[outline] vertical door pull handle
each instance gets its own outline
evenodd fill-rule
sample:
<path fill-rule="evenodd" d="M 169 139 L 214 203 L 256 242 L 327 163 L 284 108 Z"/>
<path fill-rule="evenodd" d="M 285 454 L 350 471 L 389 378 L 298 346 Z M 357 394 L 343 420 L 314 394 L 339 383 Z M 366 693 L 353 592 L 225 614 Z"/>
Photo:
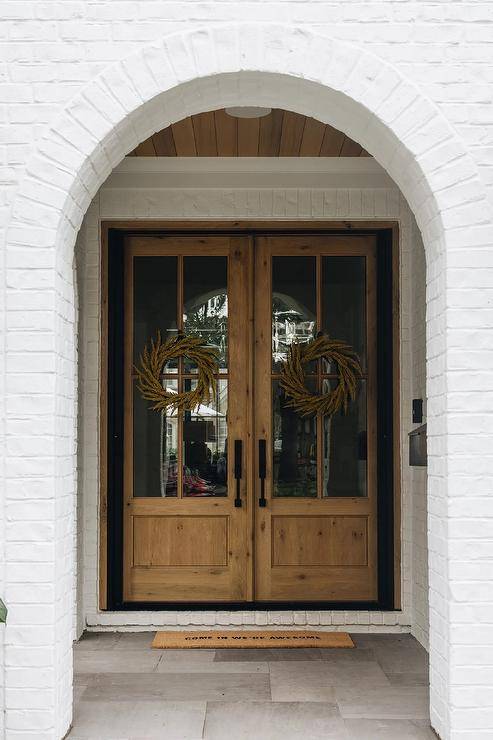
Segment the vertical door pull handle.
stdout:
<path fill-rule="evenodd" d="M 258 455 L 259 454 L 258 466 L 260 482 L 260 490 L 259 507 L 266 507 L 265 489 L 266 469 L 266 439 L 259 439 Z"/>
<path fill-rule="evenodd" d="M 234 504 L 236 508 L 241 508 L 242 506 L 240 483 L 242 476 L 242 440 L 234 440 L 234 477 L 236 481 L 236 495 L 235 499 Z"/>

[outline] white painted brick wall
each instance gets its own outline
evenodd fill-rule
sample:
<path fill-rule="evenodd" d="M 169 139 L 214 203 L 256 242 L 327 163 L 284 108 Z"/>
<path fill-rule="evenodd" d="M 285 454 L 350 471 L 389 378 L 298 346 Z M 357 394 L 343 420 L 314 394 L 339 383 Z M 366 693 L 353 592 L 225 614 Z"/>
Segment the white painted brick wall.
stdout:
<path fill-rule="evenodd" d="M 412 467 L 410 476 L 412 535 L 411 541 L 412 555 L 412 634 L 427 648 L 429 639 L 428 560 L 427 523 L 427 468 Z M 410 319 L 410 362 L 409 367 L 412 398 L 423 399 L 424 421 L 426 424 L 426 320 L 425 281 L 422 276 L 426 275 L 425 255 L 423 249 L 414 249 L 411 253 L 411 278 L 409 286 L 411 306 Z M 407 407 L 407 429 L 413 429 L 411 403 Z M 413 225 L 413 243 L 420 243 L 421 239 L 417 227 Z M 404 466 L 407 462 L 408 450 L 403 458 Z"/>
<path fill-rule="evenodd" d="M 67 729 L 71 710 L 71 660 L 68 646 L 73 630 L 73 557 L 75 470 L 75 359 L 72 260 L 76 234 L 93 196 L 120 159 L 150 132 L 193 112 L 234 104 L 264 104 L 297 110 L 336 125 L 374 154 L 405 194 L 423 237 L 427 264 L 427 375 L 429 447 L 428 490 L 431 692 L 431 721 L 443 739 L 460 740 L 491 738 L 493 731 L 493 707 L 476 693 L 478 683 L 493 696 L 493 658 L 485 630 L 492 628 L 493 586 L 488 501 L 493 482 L 493 373 L 491 369 L 493 322 L 491 307 L 493 156 L 491 3 L 480 0 L 369 0 L 363 3 L 350 0 L 180 1 L 4 0 L 0 4 L 1 27 L 0 98 L 6 102 L 0 113 L 0 202 L 2 349 L 2 464 L 3 590 L 12 610 L 5 636 L 5 680 L 8 688 L 16 682 L 15 651 L 37 644 L 51 651 L 42 670 L 33 664 L 25 674 L 26 704 L 21 711 L 7 701 L 5 736 L 58 740 Z M 35 599 L 27 604 L 21 595 L 41 587 L 45 586 L 48 623 L 41 629 Z M 50 691 L 42 710 L 35 707 L 41 679 Z M 48 544 L 48 561 L 38 562 L 33 543 Z M 46 352 L 49 370 L 33 360 Z M 41 440 L 27 444 L 25 428 Z M 31 558 L 18 561 L 19 550 Z"/>
<path fill-rule="evenodd" d="M 426 567 L 426 538 L 414 552 L 413 531 L 423 523 L 413 521 L 414 500 L 424 500 L 426 478 L 414 481 L 407 460 L 407 433 L 411 429 L 410 412 L 414 373 L 422 380 L 425 375 L 425 358 L 423 352 L 413 364 L 412 347 L 416 322 L 413 315 L 411 285 L 421 285 L 419 315 L 424 316 L 425 304 L 424 287 L 425 281 L 423 248 L 407 204 L 389 178 L 368 166 L 371 162 L 358 160 L 338 163 L 336 172 L 311 176 L 321 180 L 347 181 L 346 188 L 294 188 L 295 179 L 306 176 L 306 161 L 290 161 L 285 173 L 274 174 L 264 165 L 262 174 L 252 174 L 258 180 L 256 188 L 251 174 L 239 174 L 246 165 L 239 160 L 226 167 L 217 159 L 210 173 L 198 164 L 184 167 L 185 174 L 179 174 L 182 188 L 169 187 L 180 171 L 180 162 L 173 163 L 174 174 L 159 174 L 155 162 L 131 158 L 105 183 L 89 208 L 79 235 L 76 252 L 79 271 L 80 322 L 79 327 L 79 407 L 81 411 L 79 431 L 79 481 L 82 497 L 79 531 L 83 532 L 79 555 L 79 568 L 83 570 L 83 600 L 79 604 L 78 624 L 96 628 L 190 624 L 192 618 L 194 624 L 258 624 L 266 620 L 271 624 L 316 624 L 348 626 L 367 631 L 385 631 L 390 626 L 406 630 L 412 628 L 420 640 L 427 630 L 426 593 L 422 594 L 416 610 L 413 603 L 413 594 L 422 585 L 413 581 L 415 569 L 420 574 Z M 260 612 L 200 612 L 193 615 L 187 612 L 107 613 L 98 610 L 98 488 L 99 482 L 98 401 L 100 355 L 100 255 L 99 222 L 106 219 L 162 218 L 227 219 L 286 219 L 390 219 L 399 221 L 401 273 L 401 377 L 402 537 L 402 610 L 397 613 L 367 612 L 283 612 L 282 618 Z M 415 630 L 411 615 L 424 611 L 423 622 Z M 192 187 L 198 176 L 208 180 L 207 188 Z M 248 177 L 248 187 L 232 187 L 232 179 L 240 182 Z M 279 180 L 276 188 L 265 188 L 266 178 Z M 413 263 L 413 254 L 416 250 L 423 255 Z M 358 187 L 363 179 L 367 181 L 365 190 Z M 281 187 L 283 180 L 291 182 L 288 188 Z M 371 187 L 372 182 L 378 182 L 380 187 Z"/>

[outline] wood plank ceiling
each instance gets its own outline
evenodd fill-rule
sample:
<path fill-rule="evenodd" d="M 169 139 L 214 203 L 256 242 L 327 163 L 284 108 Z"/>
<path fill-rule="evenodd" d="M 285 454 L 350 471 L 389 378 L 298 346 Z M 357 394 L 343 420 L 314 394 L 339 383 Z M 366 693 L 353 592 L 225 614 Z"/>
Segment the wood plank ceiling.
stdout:
<path fill-rule="evenodd" d="M 237 118 L 229 116 L 224 110 L 211 111 L 189 117 L 158 132 L 138 145 L 128 156 L 163 157 L 173 156 L 190 157 L 219 157 L 349 157 L 370 156 L 363 148 L 340 131 L 315 119 L 285 110 L 273 109 L 270 114 L 261 118 Z"/>

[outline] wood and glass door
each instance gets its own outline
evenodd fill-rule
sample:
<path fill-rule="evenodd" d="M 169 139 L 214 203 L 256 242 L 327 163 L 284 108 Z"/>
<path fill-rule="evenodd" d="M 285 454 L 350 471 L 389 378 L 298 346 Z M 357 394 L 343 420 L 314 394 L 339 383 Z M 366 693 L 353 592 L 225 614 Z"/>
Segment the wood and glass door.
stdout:
<path fill-rule="evenodd" d="M 344 235 L 251 235 L 129 235 L 124 238 L 123 327 L 121 342 L 123 349 L 123 601 L 128 603 L 375 602 L 378 596 L 377 537 L 376 249 L 374 236 Z M 290 346 L 310 342 L 320 331 L 349 344 L 360 358 L 362 374 L 347 412 L 324 417 L 294 413 L 279 380 Z M 142 352 L 160 334 L 163 340 L 179 335 L 199 337 L 218 354 L 215 397 L 190 410 L 154 410 L 138 389 L 136 370 Z M 158 381 L 170 394 L 190 391 L 197 383 L 197 367 L 183 356 L 163 367 Z M 325 393 L 337 385 L 337 368 L 321 360 L 306 367 L 305 385 L 315 393 Z"/>
<path fill-rule="evenodd" d="M 258 601 L 372 601 L 377 599 L 376 396 L 376 315 L 375 246 L 373 237 L 303 236 L 261 236 L 256 240 L 255 291 L 255 436 L 257 444 L 257 503 L 255 522 L 255 594 Z M 320 332 L 348 343 L 357 354 L 363 371 L 355 400 L 350 402 L 347 413 L 340 412 L 330 416 L 304 416 L 294 412 L 280 384 L 280 372 L 292 342 L 307 343 Z M 316 394 L 325 393 L 337 384 L 337 368 L 321 360 L 306 368 L 306 386 Z"/>
<path fill-rule="evenodd" d="M 152 602 L 243 601 L 251 597 L 251 554 L 245 473 L 249 433 L 251 388 L 249 374 L 251 329 L 249 299 L 251 249 L 247 239 L 240 237 L 165 237 L 138 236 L 127 238 L 125 248 L 124 402 L 124 571 L 123 596 L 125 601 Z M 188 411 L 154 411 L 138 390 L 135 368 L 144 349 L 160 332 L 163 341 L 180 333 L 199 337 L 218 352 L 216 397 Z M 191 390 L 197 382 L 197 367 L 183 357 L 163 368 L 161 383 L 170 393 Z"/>

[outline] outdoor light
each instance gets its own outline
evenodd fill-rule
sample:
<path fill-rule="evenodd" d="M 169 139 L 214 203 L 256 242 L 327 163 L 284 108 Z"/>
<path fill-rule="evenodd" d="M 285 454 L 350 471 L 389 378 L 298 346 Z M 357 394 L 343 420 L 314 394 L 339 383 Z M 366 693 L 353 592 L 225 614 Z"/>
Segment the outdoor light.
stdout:
<path fill-rule="evenodd" d="M 231 107 L 225 109 L 226 113 L 231 116 L 237 118 L 243 118 L 247 119 L 256 118 L 260 118 L 266 116 L 270 114 L 272 109 L 271 108 L 257 107 L 251 107 L 246 106 L 242 107 Z"/>

